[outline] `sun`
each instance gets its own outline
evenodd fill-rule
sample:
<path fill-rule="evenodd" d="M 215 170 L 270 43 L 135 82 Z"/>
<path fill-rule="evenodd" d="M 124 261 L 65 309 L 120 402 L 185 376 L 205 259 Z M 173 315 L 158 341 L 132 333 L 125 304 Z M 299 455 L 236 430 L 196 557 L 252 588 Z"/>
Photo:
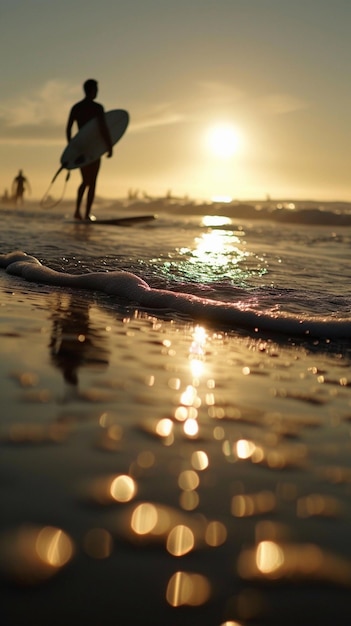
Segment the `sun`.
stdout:
<path fill-rule="evenodd" d="M 216 124 L 208 129 L 206 135 L 206 140 L 207 148 L 212 155 L 224 159 L 228 159 L 241 151 L 243 143 L 242 135 L 239 129 L 232 124 L 228 123 L 223 123 L 221 124 Z"/>

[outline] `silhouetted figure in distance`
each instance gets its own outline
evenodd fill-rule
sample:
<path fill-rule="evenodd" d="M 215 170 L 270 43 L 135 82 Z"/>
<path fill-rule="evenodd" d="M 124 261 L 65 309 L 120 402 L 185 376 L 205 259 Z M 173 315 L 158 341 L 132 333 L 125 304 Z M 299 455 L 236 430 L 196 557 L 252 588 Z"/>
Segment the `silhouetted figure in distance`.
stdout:
<path fill-rule="evenodd" d="M 30 192 L 30 186 L 29 182 L 25 176 L 23 175 L 23 171 L 20 169 L 18 175 L 14 178 L 12 186 L 12 194 L 16 205 L 19 201 L 23 205 L 23 199 L 24 193 L 26 189 Z"/>
<path fill-rule="evenodd" d="M 102 136 L 106 142 L 107 156 L 111 157 L 113 151 L 111 137 L 105 120 L 104 109 L 102 105 L 94 101 L 98 92 L 98 84 L 96 80 L 92 79 L 88 79 L 83 86 L 85 94 L 85 98 L 74 105 L 70 112 L 66 128 L 66 135 L 68 143 L 71 139 L 73 125 L 75 122 L 80 130 L 90 119 L 97 118 Z M 100 165 L 100 158 L 96 161 L 81 168 L 82 182 L 78 189 L 74 217 L 77 219 L 82 219 L 80 208 L 85 190 L 88 189 L 86 205 L 85 219 L 90 219 L 90 213 L 95 195 L 96 183 Z"/>

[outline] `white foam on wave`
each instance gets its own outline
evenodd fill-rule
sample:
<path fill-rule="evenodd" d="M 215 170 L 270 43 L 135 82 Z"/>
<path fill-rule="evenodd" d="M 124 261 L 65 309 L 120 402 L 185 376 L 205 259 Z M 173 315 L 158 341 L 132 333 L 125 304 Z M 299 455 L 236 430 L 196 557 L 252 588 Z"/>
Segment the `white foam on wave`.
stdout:
<path fill-rule="evenodd" d="M 123 298 L 138 306 L 155 311 L 165 309 L 188 316 L 195 320 L 209 321 L 234 328 L 241 328 L 299 337 L 313 337 L 334 339 L 339 338 L 349 339 L 351 335 L 351 321 L 317 317 L 309 318 L 279 313 L 269 314 L 250 310 L 239 298 L 237 302 L 221 302 L 208 299 L 191 294 L 173 292 L 168 290 L 151 288 L 144 280 L 132 273 L 121 271 L 87 273 L 78 275 L 55 271 L 41 264 L 39 260 L 21 251 L 0 255 L 0 267 L 5 268 L 7 273 L 21 277 L 28 281 L 49 285 L 92 290 Z"/>

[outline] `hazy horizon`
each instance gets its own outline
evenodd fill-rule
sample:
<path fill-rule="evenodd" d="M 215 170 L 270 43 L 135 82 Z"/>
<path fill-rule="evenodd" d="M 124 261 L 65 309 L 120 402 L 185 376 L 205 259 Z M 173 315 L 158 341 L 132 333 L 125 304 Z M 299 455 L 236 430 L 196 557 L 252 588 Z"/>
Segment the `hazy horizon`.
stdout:
<path fill-rule="evenodd" d="M 99 81 L 98 101 L 107 109 L 124 108 L 130 113 L 130 125 L 110 160 L 104 158 L 98 182 L 97 195 L 104 197 L 125 197 L 130 189 L 137 189 L 161 197 L 169 190 L 175 195 L 210 199 L 216 195 L 242 199 L 266 197 L 347 201 L 350 196 L 349 174 L 350 112 L 351 88 L 349 79 L 351 67 L 349 29 L 351 6 L 346 0 L 312 0 L 308 2 L 284 0 L 217 0 L 180 0 L 175 4 L 167 0 L 132 0 L 128 3 L 102 0 L 97 4 L 88 0 L 63 1 L 58 4 L 50 0 L 4 0 L 0 12 L 0 49 L 3 60 L 0 105 L 0 195 L 9 188 L 19 169 L 29 178 L 34 199 L 42 197 L 59 165 L 60 156 L 65 146 L 65 126 L 71 105 L 83 97 L 82 82 L 91 76 Z M 67 197 L 74 197 L 80 174 L 74 172 L 67 187 Z"/>

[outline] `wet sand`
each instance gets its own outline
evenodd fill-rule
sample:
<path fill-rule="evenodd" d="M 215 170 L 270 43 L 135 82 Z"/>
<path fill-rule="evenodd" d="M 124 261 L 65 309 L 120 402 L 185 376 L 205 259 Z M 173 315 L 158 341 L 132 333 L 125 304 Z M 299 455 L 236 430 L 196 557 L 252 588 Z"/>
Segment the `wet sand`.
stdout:
<path fill-rule="evenodd" d="M 102 625 L 209 626 L 350 624 L 351 546 L 349 541 L 351 476 L 351 398 L 348 355 L 328 342 L 303 345 L 288 341 L 226 332 L 208 327 L 116 308 L 112 298 L 94 300 L 94 295 L 25 284 L 22 280 L 5 277 L 0 302 L 1 365 L 0 476 L 1 519 L 0 538 L 1 604 L 6 626 Z"/>

